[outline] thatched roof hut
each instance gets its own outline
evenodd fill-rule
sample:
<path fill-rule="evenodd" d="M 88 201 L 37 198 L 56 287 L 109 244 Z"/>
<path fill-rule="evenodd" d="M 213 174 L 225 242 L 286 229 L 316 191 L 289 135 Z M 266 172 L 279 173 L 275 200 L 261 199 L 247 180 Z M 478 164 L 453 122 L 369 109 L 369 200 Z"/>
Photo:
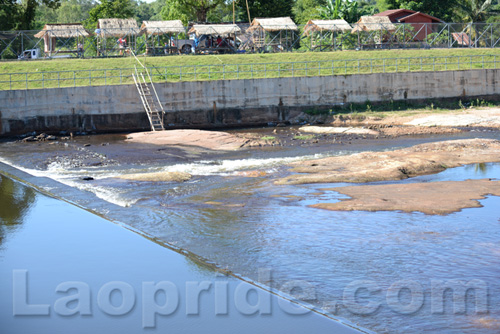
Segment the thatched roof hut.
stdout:
<path fill-rule="evenodd" d="M 81 23 L 68 23 L 66 24 L 46 24 L 41 31 L 34 35 L 36 38 L 49 37 L 66 38 L 77 37 L 81 36 L 86 37 L 90 34 L 86 31 Z"/>
<path fill-rule="evenodd" d="M 262 29 L 265 31 L 281 31 L 290 30 L 297 31 L 298 29 L 297 25 L 294 23 L 290 17 L 282 17 L 278 18 L 255 18 L 252 22 L 250 26 L 247 30 L 249 32 L 260 29 Z"/>
<path fill-rule="evenodd" d="M 141 28 L 141 33 L 145 33 L 149 35 L 175 34 L 185 32 L 185 29 L 183 25 L 181 20 L 172 20 L 170 21 L 143 21 Z"/>
<path fill-rule="evenodd" d="M 235 24 L 218 24 L 208 25 L 194 24 L 188 32 L 190 34 L 194 33 L 198 36 L 203 35 L 217 35 L 224 36 L 226 35 L 240 33 L 241 29 Z"/>
<path fill-rule="evenodd" d="M 309 35 L 313 32 L 317 31 L 321 32 L 323 31 L 340 32 L 351 31 L 352 27 L 344 20 L 309 20 L 306 25 L 304 31 L 304 35 Z"/>
<path fill-rule="evenodd" d="M 97 33 L 104 37 L 121 37 L 127 35 L 138 35 L 140 32 L 136 20 L 131 18 L 125 19 L 107 18 L 109 19 L 99 19 L 97 26 Z"/>
<path fill-rule="evenodd" d="M 351 33 L 355 33 L 361 31 L 379 31 L 383 30 L 390 31 L 394 31 L 398 28 L 390 21 L 389 17 L 385 16 L 362 16 L 358 22 L 354 24 L 354 27 Z"/>

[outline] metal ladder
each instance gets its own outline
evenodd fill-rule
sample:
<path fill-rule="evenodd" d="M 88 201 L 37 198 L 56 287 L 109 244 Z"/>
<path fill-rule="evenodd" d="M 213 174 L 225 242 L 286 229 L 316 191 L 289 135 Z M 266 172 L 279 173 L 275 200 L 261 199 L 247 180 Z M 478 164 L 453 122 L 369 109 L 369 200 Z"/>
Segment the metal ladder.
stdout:
<path fill-rule="evenodd" d="M 165 130 L 163 121 L 164 111 L 163 107 L 156 92 L 154 85 L 148 72 L 146 72 L 153 91 L 152 93 L 149 85 L 145 78 L 143 72 L 139 73 L 135 67 L 135 73 L 132 74 L 135 84 L 140 96 L 142 102 L 150 123 L 152 131 L 161 131 Z"/>

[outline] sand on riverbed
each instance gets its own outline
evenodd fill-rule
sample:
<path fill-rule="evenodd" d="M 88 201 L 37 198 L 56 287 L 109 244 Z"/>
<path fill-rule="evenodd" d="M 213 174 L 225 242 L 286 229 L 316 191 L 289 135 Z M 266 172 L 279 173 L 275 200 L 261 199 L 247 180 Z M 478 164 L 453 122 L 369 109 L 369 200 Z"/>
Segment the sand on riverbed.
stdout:
<path fill-rule="evenodd" d="M 464 164 L 494 162 L 500 162 L 500 141 L 489 139 L 469 139 L 467 140 L 456 140 L 422 144 L 403 149 L 385 152 L 364 152 L 357 154 L 297 162 L 291 165 L 293 172 L 302 174 L 294 174 L 277 180 L 275 184 L 297 184 L 345 182 L 358 183 L 391 180 L 399 180 L 420 175 L 436 173 L 452 167 L 457 167 Z"/>
<path fill-rule="evenodd" d="M 336 203 L 322 203 L 311 205 L 311 207 L 330 210 L 343 211 L 359 210 L 364 211 L 388 211 L 421 212 L 426 214 L 441 215 L 452 213 L 465 208 L 481 207 L 478 199 L 484 199 L 486 195 L 500 196 L 500 181 L 494 181 L 487 179 L 481 180 L 451 181 L 423 183 L 357 186 L 341 187 L 322 189 L 324 191 L 335 191 L 350 197 L 349 199 L 344 199 Z"/>

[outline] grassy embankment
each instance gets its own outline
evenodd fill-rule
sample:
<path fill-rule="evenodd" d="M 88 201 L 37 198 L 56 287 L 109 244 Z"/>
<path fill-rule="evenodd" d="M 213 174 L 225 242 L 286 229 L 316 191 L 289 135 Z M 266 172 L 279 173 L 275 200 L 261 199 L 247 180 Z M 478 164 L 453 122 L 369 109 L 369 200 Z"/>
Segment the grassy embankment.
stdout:
<path fill-rule="evenodd" d="M 207 80 L 302 76 L 388 72 L 447 70 L 478 68 L 493 68 L 497 66 L 496 61 L 500 61 L 500 48 L 498 49 L 451 49 L 403 50 L 347 51 L 312 53 L 248 54 L 226 55 L 191 55 L 156 57 L 138 57 L 148 68 L 151 68 L 154 82 L 188 80 Z M 134 57 L 121 57 L 123 58 L 88 59 L 60 59 L 29 61 L 0 62 L 0 89 L 24 89 L 72 86 L 78 86 L 132 83 L 131 74 L 136 63 Z M 414 59 L 397 59 L 395 58 L 416 58 Z M 420 61 L 419 57 L 427 57 Z M 443 57 L 437 59 L 431 57 Z"/>

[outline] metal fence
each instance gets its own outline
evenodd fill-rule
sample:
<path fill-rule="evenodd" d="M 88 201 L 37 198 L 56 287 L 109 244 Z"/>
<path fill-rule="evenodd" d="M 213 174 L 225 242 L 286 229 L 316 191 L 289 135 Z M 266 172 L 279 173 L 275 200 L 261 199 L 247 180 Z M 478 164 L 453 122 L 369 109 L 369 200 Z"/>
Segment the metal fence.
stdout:
<path fill-rule="evenodd" d="M 279 31 L 260 29 L 249 29 L 249 24 L 239 24 L 234 32 L 225 34 L 229 37 L 222 42 L 229 47 L 214 45 L 217 34 L 215 30 L 210 38 L 198 36 L 198 42 L 204 38 L 201 44 L 192 49 L 197 53 L 219 53 L 236 52 L 240 53 L 255 52 L 287 52 L 326 51 L 364 49 L 431 48 L 494 48 L 500 46 L 500 23 L 397 23 L 388 25 L 380 23 L 359 27 L 354 24 L 347 31 L 344 27 L 332 25 L 324 26 L 318 24 L 313 27 L 306 25 L 280 27 Z M 126 50 L 132 51 L 136 54 L 163 55 L 179 54 L 182 50 L 188 53 L 191 48 L 181 49 L 187 39 L 194 43 L 194 35 L 189 36 L 185 33 L 168 34 L 150 33 L 136 29 L 123 30 L 101 29 L 98 33 L 75 29 L 70 32 L 72 37 L 61 37 L 61 31 L 47 30 L 42 33 L 38 31 L 22 31 L 0 32 L 0 59 L 15 59 L 23 54 L 24 50 L 39 49 L 41 58 L 74 57 L 113 57 L 126 55 L 123 45 L 117 42 L 122 38 L 127 40 Z M 154 32 L 156 27 L 147 28 Z"/>
<path fill-rule="evenodd" d="M 497 68 L 497 55 L 480 55 L 475 56 L 420 57 L 412 58 L 392 58 L 316 61 L 300 62 L 202 65 L 183 66 L 151 67 L 147 68 L 154 82 L 202 81 L 207 80 L 228 80 L 270 78 L 343 75 L 360 74 L 406 72 L 419 71 L 437 71 L 487 69 Z M 123 68 L 121 69 L 107 69 L 18 73 L 0 74 L 0 90 L 10 90 L 70 87 L 133 84 L 132 74 L 135 68 Z"/>

